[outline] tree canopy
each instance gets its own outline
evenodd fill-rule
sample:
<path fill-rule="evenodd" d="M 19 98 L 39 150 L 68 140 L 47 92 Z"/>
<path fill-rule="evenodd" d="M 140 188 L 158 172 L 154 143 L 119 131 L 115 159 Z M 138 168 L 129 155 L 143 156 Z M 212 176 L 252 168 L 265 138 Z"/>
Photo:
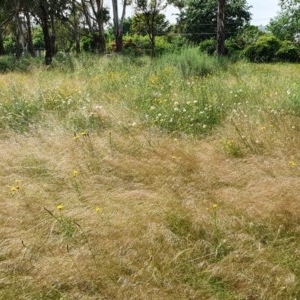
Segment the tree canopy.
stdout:
<path fill-rule="evenodd" d="M 217 19 L 218 7 L 215 0 L 205 0 L 201 1 L 197 0 L 188 0 L 185 10 L 180 14 L 180 22 L 184 24 L 184 33 L 189 40 L 195 43 L 198 43 L 202 41 L 216 36 L 217 30 Z M 250 7 L 248 5 L 246 0 L 227 0 L 225 8 L 225 30 L 226 38 L 235 35 L 239 29 L 248 24 L 251 18 L 251 15 L 249 11 Z"/>

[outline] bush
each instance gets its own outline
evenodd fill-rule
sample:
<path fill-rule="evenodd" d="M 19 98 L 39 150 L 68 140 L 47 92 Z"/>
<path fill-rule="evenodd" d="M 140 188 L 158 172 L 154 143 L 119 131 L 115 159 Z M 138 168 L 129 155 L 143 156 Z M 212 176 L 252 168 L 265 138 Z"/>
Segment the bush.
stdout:
<path fill-rule="evenodd" d="M 19 71 L 24 72 L 28 71 L 33 64 L 37 64 L 39 63 L 39 59 L 33 59 L 26 57 L 21 57 L 20 59 L 16 59 L 14 56 L 10 55 L 11 56 L 1 56 L 0 59 L 0 73 L 2 73 L 14 71 Z"/>
<path fill-rule="evenodd" d="M 276 57 L 279 61 L 292 62 L 298 62 L 300 57 L 300 51 L 298 47 L 296 45 L 289 41 L 283 41 L 279 49 L 276 53 Z"/>
<path fill-rule="evenodd" d="M 6 54 L 13 54 L 16 50 L 16 42 L 14 37 L 12 36 L 14 35 L 7 35 L 9 36 L 5 37 L 3 45 L 4 46 L 4 50 Z"/>
<path fill-rule="evenodd" d="M 81 39 L 81 49 L 86 52 L 91 52 L 95 51 L 96 47 L 94 40 L 92 36 L 88 35 L 89 36 L 83 36 Z"/>
<path fill-rule="evenodd" d="M 270 62 L 275 60 L 277 51 L 280 49 L 280 42 L 275 36 L 271 35 L 264 35 L 260 37 L 259 37 L 256 42 L 249 46 L 245 49 L 244 54 L 246 58 L 253 62 Z"/>
<path fill-rule="evenodd" d="M 214 39 L 208 39 L 206 40 L 205 40 L 199 44 L 200 51 L 208 54 L 209 55 L 213 55 L 215 53 L 216 47 L 216 40 Z"/>

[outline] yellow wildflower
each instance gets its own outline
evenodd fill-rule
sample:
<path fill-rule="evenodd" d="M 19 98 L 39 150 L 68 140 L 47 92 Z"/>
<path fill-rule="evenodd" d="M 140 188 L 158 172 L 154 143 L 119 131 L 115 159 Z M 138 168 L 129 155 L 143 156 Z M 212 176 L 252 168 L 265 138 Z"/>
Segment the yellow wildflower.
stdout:
<path fill-rule="evenodd" d="M 73 170 L 72 175 L 74 176 L 72 177 L 77 177 L 78 175 L 78 171 L 77 170 Z"/>
<path fill-rule="evenodd" d="M 64 205 L 60 204 L 55 207 L 59 210 L 62 210 L 63 206 Z"/>
<path fill-rule="evenodd" d="M 95 210 L 98 214 L 99 213 L 103 210 L 99 207 L 96 207 Z"/>
<path fill-rule="evenodd" d="M 291 160 L 290 162 L 289 160 L 289 164 L 292 168 L 293 167 L 297 166 L 297 163 L 296 162 Z"/>

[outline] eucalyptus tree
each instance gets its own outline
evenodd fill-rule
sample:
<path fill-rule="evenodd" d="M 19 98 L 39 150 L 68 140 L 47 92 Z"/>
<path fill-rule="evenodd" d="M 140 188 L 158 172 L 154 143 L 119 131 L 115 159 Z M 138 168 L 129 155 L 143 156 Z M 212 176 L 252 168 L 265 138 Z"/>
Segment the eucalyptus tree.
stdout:
<path fill-rule="evenodd" d="M 184 31 L 186 38 L 195 43 L 198 43 L 206 39 L 215 38 L 219 30 L 224 30 L 226 37 L 230 37 L 236 35 L 238 31 L 248 24 L 251 18 L 251 15 L 249 11 L 250 7 L 245 0 L 220 0 L 187 0 L 185 8 L 180 15 L 180 21 L 183 25 Z M 218 23 L 218 19 L 223 18 L 223 16 L 225 21 Z M 224 40 L 224 34 L 219 36 Z"/>
<path fill-rule="evenodd" d="M 19 0 L 10 0 L 12 1 L 4 0 L 0 0 L 0 55 L 3 55 L 5 51 L 4 50 L 4 40 L 6 32 L 8 31 L 8 27 L 14 18 L 18 10 L 19 4 L 18 6 Z"/>
<path fill-rule="evenodd" d="M 5 25 L 7 18 L 6 20 L 6 15 L 4 10 L 3 7 L 0 7 L 0 55 L 3 55 L 5 53 L 4 48 L 4 41 L 5 29 Z"/>
<path fill-rule="evenodd" d="M 97 49 L 99 53 L 105 53 L 106 49 L 106 41 L 104 31 L 104 24 L 108 22 L 109 18 L 109 13 L 108 9 L 104 5 L 104 0 L 81 0 L 81 8 L 85 18 L 85 23 L 89 31 L 93 37 Z"/>
<path fill-rule="evenodd" d="M 71 44 L 75 43 L 75 51 L 77 54 L 80 53 L 80 41 L 82 30 L 82 25 L 84 22 L 84 16 L 82 6 L 80 1 L 76 0 L 69 0 L 68 10 L 66 10 L 65 16 L 60 24 L 60 28 L 64 28 L 64 29 L 68 36 L 63 36 L 62 38 L 68 40 L 64 42 L 71 42 Z"/>
<path fill-rule="evenodd" d="M 136 13 L 134 17 L 132 26 L 133 30 L 142 34 L 147 34 L 149 38 L 151 49 L 151 56 L 154 57 L 155 55 L 155 40 L 157 35 L 163 33 L 169 25 L 169 21 L 166 21 L 165 15 L 161 12 L 167 7 L 167 3 L 163 0 L 136 0 L 135 5 L 135 11 Z"/>
<path fill-rule="evenodd" d="M 126 7 L 129 3 L 128 4 L 128 0 L 123 0 L 122 7 L 121 17 L 119 19 L 119 12 L 118 8 L 119 4 L 118 0 L 112 0 L 113 16 L 114 32 L 115 40 L 116 52 L 121 52 L 123 48 L 123 27 L 126 11 Z"/>
<path fill-rule="evenodd" d="M 225 18 L 225 8 L 226 0 L 218 0 L 217 20 L 217 54 L 220 55 L 225 55 L 225 22 L 224 24 Z"/>
<path fill-rule="evenodd" d="M 45 48 L 45 61 L 46 65 L 51 64 L 52 58 L 56 52 L 56 38 L 55 23 L 56 19 L 62 19 L 66 18 L 65 14 L 68 8 L 69 0 L 35 0 L 36 4 L 33 8 L 33 13 L 35 16 L 37 21 L 40 25 L 42 29 L 44 38 Z"/>

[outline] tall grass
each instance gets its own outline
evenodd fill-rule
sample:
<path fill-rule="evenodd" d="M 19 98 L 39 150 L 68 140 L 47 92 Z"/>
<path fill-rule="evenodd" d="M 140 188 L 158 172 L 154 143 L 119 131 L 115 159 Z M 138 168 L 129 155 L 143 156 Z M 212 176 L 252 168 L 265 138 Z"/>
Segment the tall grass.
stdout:
<path fill-rule="evenodd" d="M 49 70 L 37 65 L 26 72 L 14 72 L 0 75 L 0 131 L 1 135 L 0 188 L 0 299 L 231 299 L 296 299 L 300 297 L 299 274 L 299 173 L 300 157 L 299 152 L 298 65 L 254 65 L 241 62 L 220 67 L 225 63 L 207 57 L 197 60 L 198 67 L 205 62 L 208 73 L 199 74 L 195 65 L 184 65 L 191 70 L 182 72 L 182 62 L 189 59 L 187 54 L 198 53 L 196 49 L 186 49 L 177 57 L 170 55 L 153 60 L 143 57 L 135 59 L 118 56 L 70 58 L 68 65 L 58 61 Z"/>

